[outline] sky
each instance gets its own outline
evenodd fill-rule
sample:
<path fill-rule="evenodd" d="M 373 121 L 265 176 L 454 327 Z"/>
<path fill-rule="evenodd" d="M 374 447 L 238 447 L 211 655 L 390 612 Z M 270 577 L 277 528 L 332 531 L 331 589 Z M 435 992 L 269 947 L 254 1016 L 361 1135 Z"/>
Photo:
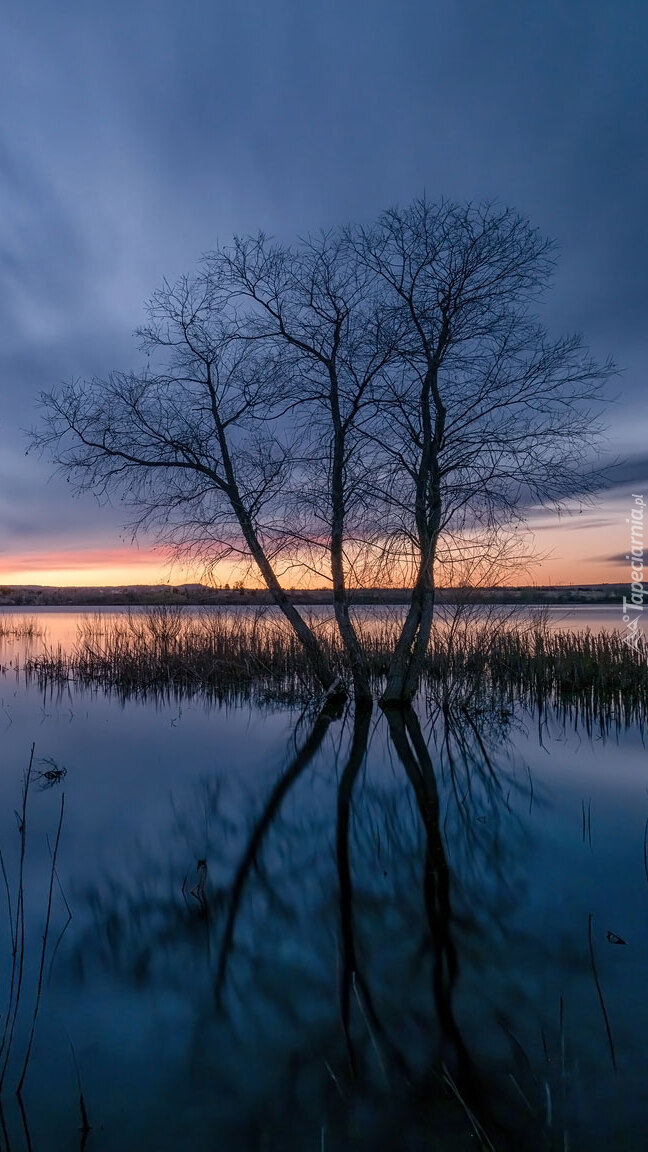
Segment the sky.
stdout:
<path fill-rule="evenodd" d="M 580 332 L 596 357 L 613 356 L 621 371 L 611 390 L 605 452 L 619 463 L 609 490 L 588 509 L 576 500 L 562 517 L 532 516 L 537 546 L 545 559 L 529 573 L 529 583 L 583 583 L 626 579 L 632 493 L 648 495 L 647 325 L 648 175 L 648 8 L 642 0 L 398 0 L 337 0 L 308 4 L 294 0 L 100 0 L 53 5 L 49 0 L 23 0 L 0 14 L 0 367 L 0 583 L 95 585 L 179 581 L 196 575 L 170 566 L 149 539 L 130 542 L 119 507 L 100 506 L 90 493 L 78 498 L 47 461 L 26 455 L 26 430 L 38 420 L 37 396 L 61 382 L 139 366 L 140 356 L 131 332 L 143 320 L 143 303 L 163 280 L 192 270 L 203 252 L 239 233 L 263 231 L 284 239 L 348 221 L 369 222 L 385 207 L 425 194 L 459 200 L 493 199 L 519 209 L 559 244 L 559 267 L 544 313 L 554 332 Z"/>

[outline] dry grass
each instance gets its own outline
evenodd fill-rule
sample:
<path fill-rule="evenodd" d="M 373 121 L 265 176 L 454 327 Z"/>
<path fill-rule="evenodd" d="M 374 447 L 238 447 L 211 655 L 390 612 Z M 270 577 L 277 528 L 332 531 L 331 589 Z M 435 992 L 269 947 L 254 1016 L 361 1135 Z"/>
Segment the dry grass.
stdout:
<path fill-rule="evenodd" d="M 310 697 L 317 691 L 305 655 L 292 633 L 271 613 L 260 611 L 237 614 L 225 611 L 186 612 L 181 608 L 162 607 L 115 617 L 94 616 L 81 624 L 72 651 L 47 649 L 25 661 L 26 674 L 49 686 L 69 682 L 132 694 L 168 691 L 185 694 L 203 693 L 220 698 L 243 695 L 295 701 Z M 532 620 L 516 615 L 459 613 L 437 622 L 427 658 L 423 686 L 456 680 L 502 697 L 544 700 L 571 707 L 576 703 L 594 715 L 601 709 L 621 722 L 643 721 L 648 711 L 648 641 L 641 635 L 636 651 L 624 643 L 620 632 L 552 631 L 542 617 Z M 396 613 L 359 618 L 359 629 L 377 692 L 388 665 L 400 626 Z M 331 619 L 312 620 L 332 666 L 344 677 L 347 672 L 344 653 Z"/>
<path fill-rule="evenodd" d="M 43 631 L 34 617 L 24 617 L 20 615 L 14 616 L 0 612 L 0 639 L 8 638 L 19 639 L 33 639 L 43 635 Z"/>

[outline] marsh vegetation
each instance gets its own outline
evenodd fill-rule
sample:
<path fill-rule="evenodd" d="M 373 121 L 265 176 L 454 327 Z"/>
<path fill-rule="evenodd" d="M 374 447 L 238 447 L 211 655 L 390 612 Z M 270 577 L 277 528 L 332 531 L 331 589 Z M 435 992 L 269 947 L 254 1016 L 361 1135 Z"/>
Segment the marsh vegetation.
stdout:
<path fill-rule="evenodd" d="M 35 617 L 29 617 L 21 615 L 13 615 L 0 611 L 0 640 L 5 638 L 22 639 L 33 639 L 43 635 L 44 628 Z"/>
<path fill-rule="evenodd" d="M 73 645 L 69 649 L 43 647 L 25 658 L 24 672 L 43 686 L 73 683 L 122 693 L 149 694 L 159 691 L 206 694 L 215 698 L 242 696 L 316 703 L 321 693 L 307 654 L 293 633 L 275 614 L 265 611 L 188 611 L 182 608 L 160 607 L 113 616 L 83 616 Z M 526 612 L 459 605 L 438 612 L 422 667 L 422 691 L 462 683 L 462 691 L 511 703 L 521 700 L 558 705 L 575 704 L 602 715 L 611 712 L 620 723 L 645 722 L 648 706 L 648 643 L 642 634 L 633 649 L 617 631 L 566 630 L 552 625 L 541 611 Z M 400 613 L 374 609 L 357 615 L 355 624 L 374 693 L 379 695 L 403 624 Z M 312 616 L 308 623 L 341 685 L 350 677 L 347 652 L 331 617 Z"/>

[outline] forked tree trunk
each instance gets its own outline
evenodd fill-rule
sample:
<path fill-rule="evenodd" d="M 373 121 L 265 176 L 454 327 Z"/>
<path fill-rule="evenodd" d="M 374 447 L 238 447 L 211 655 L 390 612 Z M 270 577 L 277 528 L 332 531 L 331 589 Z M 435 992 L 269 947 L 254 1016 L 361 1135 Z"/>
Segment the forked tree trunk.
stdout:
<path fill-rule="evenodd" d="M 435 607 L 435 589 L 433 585 L 425 590 L 419 627 L 414 644 L 411 658 L 403 687 L 403 698 L 409 704 L 414 699 L 425 667 L 425 662 L 428 651 Z"/>
<path fill-rule="evenodd" d="M 431 523 L 419 520 L 419 538 L 421 542 L 421 561 L 408 612 L 389 667 L 386 686 L 380 700 L 382 708 L 410 706 L 416 694 L 425 664 L 433 621 L 435 602 L 434 564 L 439 531 L 441 502 L 437 489 Z"/>
<path fill-rule="evenodd" d="M 414 588 L 411 602 L 404 625 L 389 666 L 386 687 L 379 701 L 383 708 L 409 706 L 417 692 L 427 652 L 433 618 L 435 598 L 435 590 L 432 582 L 423 581 Z"/>

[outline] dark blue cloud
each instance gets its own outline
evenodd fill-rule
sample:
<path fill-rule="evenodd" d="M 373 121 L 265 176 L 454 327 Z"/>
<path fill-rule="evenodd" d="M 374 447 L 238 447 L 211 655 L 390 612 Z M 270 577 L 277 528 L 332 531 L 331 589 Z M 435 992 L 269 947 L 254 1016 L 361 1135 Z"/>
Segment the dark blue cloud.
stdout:
<path fill-rule="evenodd" d="M 67 485 L 47 483 L 48 469 L 22 457 L 19 427 L 32 422 L 34 396 L 60 381 L 138 362 L 129 334 L 140 319 L 142 301 L 162 278 L 192 268 L 201 252 L 233 233 L 263 229 L 286 237 L 348 219 L 370 218 L 384 206 L 426 191 L 431 197 L 494 198 L 520 208 L 560 243 L 562 257 L 546 316 L 561 330 L 580 329 L 599 356 L 612 353 L 625 371 L 611 416 L 616 453 L 638 452 L 648 428 L 638 402 L 645 386 L 648 294 L 643 257 L 647 247 L 648 151 L 646 44 L 648 9 L 636 0 L 618 6 L 609 0 L 502 0 L 495 5 L 476 0 L 330 0 L 326 5 L 250 0 L 120 0 L 54 5 L 45 0 L 27 0 L 4 14 L 0 83 L 5 128 L 0 143 L 0 176 L 4 188 L 0 228 L 0 483 L 20 479 L 22 493 L 0 519 L 5 544 L 15 538 L 21 507 L 31 527 L 56 521 L 62 533 L 96 530 L 97 509 L 90 500 L 70 504 Z M 119 513 L 108 513 L 104 531 L 115 536 Z"/>
<path fill-rule="evenodd" d="M 593 560 L 602 560 L 606 562 L 621 565 L 627 569 L 631 565 L 629 564 L 630 556 L 626 553 L 616 553 L 616 554 L 600 557 L 594 557 Z"/>

